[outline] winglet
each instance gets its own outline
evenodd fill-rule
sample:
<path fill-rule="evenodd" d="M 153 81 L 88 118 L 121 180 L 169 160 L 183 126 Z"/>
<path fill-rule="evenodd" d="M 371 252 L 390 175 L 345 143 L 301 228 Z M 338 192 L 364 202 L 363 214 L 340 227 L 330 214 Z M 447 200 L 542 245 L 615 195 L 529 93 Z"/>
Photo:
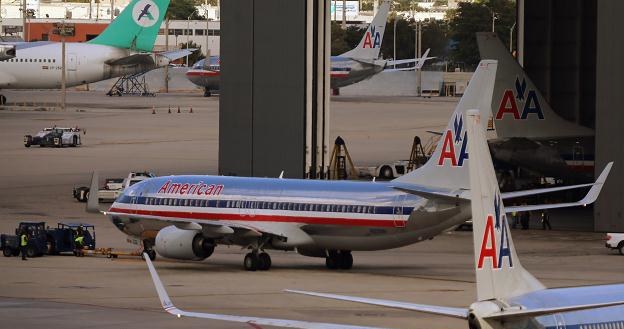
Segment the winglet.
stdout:
<path fill-rule="evenodd" d="M 86 206 L 86 211 L 89 213 L 100 213 L 99 204 L 98 194 L 99 184 L 99 176 L 97 171 L 93 171 L 92 176 L 91 182 L 90 184 L 89 195 Z"/>
<path fill-rule="evenodd" d="M 163 285 L 149 257 L 150 256 L 143 252 L 143 258 L 146 262 L 153 282 L 160 300 L 162 306 L 167 312 L 181 318 L 181 311 L 174 306 Z"/>
<path fill-rule="evenodd" d="M 598 178 L 595 183 L 584 198 L 579 202 L 585 205 L 590 204 L 595 202 L 600 193 L 603 186 L 609 174 L 613 164 L 613 162 L 609 162 L 605 167 Z"/>

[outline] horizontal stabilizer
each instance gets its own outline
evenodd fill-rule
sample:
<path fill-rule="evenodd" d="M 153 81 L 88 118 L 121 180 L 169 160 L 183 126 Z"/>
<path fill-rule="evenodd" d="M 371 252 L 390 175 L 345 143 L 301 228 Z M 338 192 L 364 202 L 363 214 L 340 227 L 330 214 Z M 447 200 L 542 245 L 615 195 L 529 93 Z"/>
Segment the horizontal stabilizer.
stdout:
<path fill-rule="evenodd" d="M 184 49 L 168 51 L 163 52 L 159 52 L 158 55 L 163 56 L 170 60 L 171 61 L 173 61 L 192 54 L 193 52 L 197 50 L 198 49 L 191 48 L 189 49 Z"/>
<path fill-rule="evenodd" d="M 448 203 L 456 203 L 470 202 L 470 199 L 460 197 L 461 193 L 447 193 L 428 191 L 421 190 L 411 187 L 404 185 L 398 186 L 391 186 L 395 189 L 409 194 L 417 195 L 430 200 L 435 200 L 442 201 Z"/>
<path fill-rule="evenodd" d="M 555 307 L 531 309 L 507 310 L 488 315 L 482 318 L 502 321 L 501 320 L 517 318 L 534 317 L 557 313 L 577 311 L 600 308 L 615 306 L 624 305 L 624 300 L 622 301 L 579 305 Z"/>
<path fill-rule="evenodd" d="M 585 206 L 594 203 L 599 195 L 614 162 L 609 162 L 604 169 L 601 174 L 588 192 L 583 199 L 576 202 L 564 203 L 553 204 L 531 205 L 521 206 L 505 207 L 506 213 L 517 212 L 539 210 L 559 208 L 579 206 Z"/>
<path fill-rule="evenodd" d="M 462 308 L 447 307 L 431 305 L 417 304 L 389 300 L 355 297 L 341 295 L 322 293 L 311 292 L 292 290 L 284 290 L 287 292 L 313 296 L 332 299 L 354 302 L 387 307 L 391 308 L 409 310 L 458 318 L 467 319 L 469 313 L 468 309 Z"/>
<path fill-rule="evenodd" d="M 154 64 L 154 59 L 151 53 L 138 53 L 128 56 L 124 57 L 106 61 L 106 64 L 111 65 L 129 65 L 150 64 Z"/>
<path fill-rule="evenodd" d="M 314 329 L 379 329 L 379 328 L 359 326 L 344 325 L 327 323 L 312 322 L 267 318 L 242 316 L 218 314 L 193 312 L 189 312 L 181 310 L 174 306 L 163 285 L 148 255 L 142 254 L 145 260 L 162 306 L 167 312 L 178 317 L 190 317 L 225 321 L 242 323 L 246 323 L 251 325 L 274 326 L 289 328 Z"/>

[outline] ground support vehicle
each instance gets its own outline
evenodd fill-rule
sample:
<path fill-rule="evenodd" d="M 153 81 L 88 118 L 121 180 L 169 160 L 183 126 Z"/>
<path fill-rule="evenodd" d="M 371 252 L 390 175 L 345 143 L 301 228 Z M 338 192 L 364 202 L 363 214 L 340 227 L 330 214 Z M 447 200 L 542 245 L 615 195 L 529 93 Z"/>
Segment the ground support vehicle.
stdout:
<path fill-rule="evenodd" d="M 154 177 L 156 176 L 152 173 L 148 172 L 131 172 L 126 179 L 118 178 L 107 178 L 105 185 L 102 189 L 98 190 L 98 198 L 100 202 L 112 202 L 123 193 L 124 189 L 146 179 Z M 90 195 L 90 188 L 86 186 L 82 186 L 73 188 L 73 197 L 80 202 L 87 202 Z"/>
<path fill-rule="evenodd" d="M 15 231 L 15 235 L 4 234 L 0 235 L 0 247 L 3 251 L 3 255 L 6 257 L 14 256 L 18 256 L 20 252 L 20 233 L 25 229 L 28 233 L 29 237 L 26 249 L 26 253 L 28 257 L 34 257 L 41 256 L 47 252 L 48 246 L 45 226 L 45 222 L 36 222 L 26 221 L 20 223 L 18 227 Z"/>
<path fill-rule="evenodd" d="M 605 238 L 606 242 L 605 243 L 605 247 L 618 250 L 621 255 L 624 255 L 624 233 L 607 233 L 606 237 Z"/>
<path fill-rule="evenodd" d="M 3 251 L 5 257 L 15 256 L 19 255 L 20 249 L 19 243 L 20 241 L 20 234 L 24 229 L 28 231 L 29 237 L 26 252 L 28 257 L 34 257 L 41 256 L 45 254 L 54 255 L 64 252 L 73 252 L 75 248 L 74 241 L 79 227 L 83 230 L 84 237 L 83 244 L 85 249 L 91 250 L 95 249 L 95 229 L 94 225 L 83 223 L 59 223 L 56 228 L 46 228 L 45 222 L 21 222 L 15 231 L 15 235 L 4 234 L 0 235 L 0 247 Z"/>
<path fill-rule="evenodd" d="M 84 132 L 79 128 L 63 128 L 54 127 L 50 128 L 46 128 L 36 134 L 35 136 L 29 135 L 24 135 L 24 143 L 25 147 L 29 147 L 32 145 L 38 145 L 41 147 L 49 146 L 54 147 L 59 147 L 68 146 L 75 147 L 81 145 L 81 132 Z"/>

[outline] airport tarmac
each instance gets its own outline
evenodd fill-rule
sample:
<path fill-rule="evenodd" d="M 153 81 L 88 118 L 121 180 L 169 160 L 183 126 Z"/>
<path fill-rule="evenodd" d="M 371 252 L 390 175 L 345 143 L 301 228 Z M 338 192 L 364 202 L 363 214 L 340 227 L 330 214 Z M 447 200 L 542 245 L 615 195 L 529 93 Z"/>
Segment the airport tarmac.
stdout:
<path fill-rule="evenodd" d="M 99 92 L 69 92 L 67 111 L 35 111 L 37 106 L 20 109 L 13 107 L 0 111 L 0 232 L 11 233 L 20 220 L 41 220 L 53 225 L 60 220 L 85 221 L 96 225 L 98 246 L 130 250 L 134 248 L 117 229 L 102 216 L 84 212 L 84 204 L 75 201 L 70 193 L 73 186 L 88 185 L 91 169 L 99 169 L 101 178 L 124 176 L 130 170 L 150 170 L 160 175 L 190 173 L 216 174 L 217 170 L 218 130 L 218 98 L 203 98 L 200 93 L 159 94 L 155 97 L 108 97 Z M 212 257 L 202 262 L 188 262 L 157 259 L 155 264 L 176 306 L 186 310 L 399 328 L 466 328 L 465 322 L 432 315 L 388 309 L 283 293 L 283 288 L 310 290 L 460 307 L 469 306 L 475 296 L 471 232 L 452 232 L 422 243 L 394 250 L 354 253 L 354 268 L 349 271 L 328 271 L 323 259 L 303 257 L 294 253 L 272 252 L 273 266 L 269 272 L 246 272 L 241 269 L 245 251 L 237 247 L 218 247 Z M 101 257 L 48 256 L 24 261 L 14 258 L 0 258 L 0 328 L 53 328 L 247 328 L 247 325 L 196 319 L 177 319 L 162 310 L 145 264 L 138 258 L 109 259 Z M 380 98 L 344 97 L 332 98 L 331 136 L 343 136 L 357 165 L 374 165 L 385 161 L 403 159 L 409 155 L 413 135 L 419 135 L 426 141 L 426 130 L 440 130 L 446 123 L 458 99 Z M 549 287 L 623 282 L 624 259 L 605 249 L 599 233 L 524 231 L 515 230 L 513 234 L 523 264 Z M 23 136 L 55 124 L 59 126 L 79 126 L 86 130 L 82 147 L 58 149 L 22 146 Z M 52 102 L 58 100 L 58 91 L 3 91 L 11 104 Z M 173 113 L 166 113 L 170 105 Z"/>

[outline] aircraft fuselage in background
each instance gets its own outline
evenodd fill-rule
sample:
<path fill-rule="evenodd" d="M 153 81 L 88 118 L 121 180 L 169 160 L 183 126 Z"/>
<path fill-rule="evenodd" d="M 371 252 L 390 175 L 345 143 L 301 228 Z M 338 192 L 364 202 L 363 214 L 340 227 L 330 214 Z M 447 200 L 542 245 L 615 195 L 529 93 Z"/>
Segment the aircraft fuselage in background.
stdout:
<path fill-rule="evenodd" d="M 0 88 L 21 89 L 52 89 L 61 88 L 62 70 L 62 44 L 56 43 L 40 44 L 34 43 L 18 50 L 16 57 L 5 61 L 0 61 Z M 131 74 L 156 68 L 155 62 L 123 66 L 106 64 L 112 60 L 132 55 L 130 50 L 108 46 L 84 43 L 66 43 L 66 83 L 68 87 L 95 82 L 127 74 Z"/>
<path fill-rule="evenodd" d="M 384 70 L 386 64 L 385 60 L 362 61 L 340 56 L 331 56 L 330 86 L 332 89 L 344 87 L 367 79 Z M 187 71 L 186 76 L 191 82 L 208 90 L 219 90 L 220 82 L 220 60 L 219 56 L 211 56 L 211 64 L 205 68 L 205 60 L 198 61 L 192 68 Z"/>

